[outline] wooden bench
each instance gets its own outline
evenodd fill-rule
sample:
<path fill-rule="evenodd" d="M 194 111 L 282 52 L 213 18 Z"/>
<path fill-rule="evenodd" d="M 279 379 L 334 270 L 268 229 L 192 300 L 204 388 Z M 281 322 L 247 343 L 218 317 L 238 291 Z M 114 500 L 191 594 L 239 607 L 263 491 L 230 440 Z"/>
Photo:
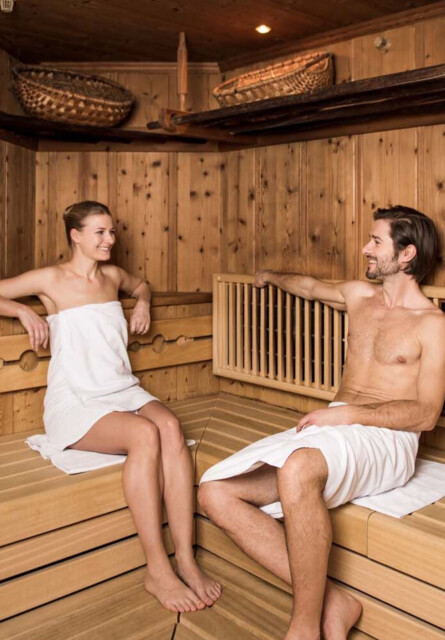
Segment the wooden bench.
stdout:
<path fill-rule="evenodd" d="M 176 616 L 162 610 L 143 588 L 143 554 L 122 495 L 120 466 L 70 477 L 61 473 L 25 446 L 22 435 L 0 438 L 0 517 L 1 525 L 0 574 L 0 640 L 59 638 L 172 638 L 176 640 L 244 638 L 283 638 L 291 607 L 290 588 L 248 558 L 196 508 L 196 541 L 198 562 L 225 585 L 224 597 L 210 610 Z M 363 603 L 364 613 L 350 638 L 384 640 L 445 638 L 445 500 L 405 518 L 394 519 L 351 504 L 333 510 L 334 541 L 329 570 L 330 576 L 355 594 Z M 181 419 L 187 437 L 198 441 L 193 450 L 197 481 L 209 466 L 258 438 L 294 426 L 298 413 L 225 393 L 179 401 L 170 405 Z M 427 456 L 445 460 L 444 451 L 427 449 Z M 173 551 L 165 522 L 167 550 Z"/>

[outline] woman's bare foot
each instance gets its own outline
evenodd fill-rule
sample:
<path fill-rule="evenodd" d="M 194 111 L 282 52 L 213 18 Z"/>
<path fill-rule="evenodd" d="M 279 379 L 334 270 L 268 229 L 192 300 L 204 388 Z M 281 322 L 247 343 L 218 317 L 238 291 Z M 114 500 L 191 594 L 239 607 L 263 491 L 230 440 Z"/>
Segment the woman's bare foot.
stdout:
<path fill-rule="evenodd" d="M 212 606 L 217 599 L 221 596 L 222 589 L 221 585 L 201 571 L 194 558 L 183 560 L 177 557 L 177 572 L 180 577 L 195 593 L 207 606 Z"/>
<path fill-rule="evenodd" d="M 347 640 L 347 636 L 350 630 L 358 620 L 362 611 L 362 607 L 361 603 L 348 593 L 336 587 L 333 583 L 328 580 L 325 595 L 322 622 L 322 630 L 324 640 Z"/>
<path fill-rule="evenodd" d="M 160 572 L 152 573 L 148 568 L 144 583 L 146 590 L 156 598 L 164 608 L 172 611 L 181 613 L 201 610 L 205 608 L 205 603 L 187 586 L 178 578 L 172 569 L 168 572 Z"/>

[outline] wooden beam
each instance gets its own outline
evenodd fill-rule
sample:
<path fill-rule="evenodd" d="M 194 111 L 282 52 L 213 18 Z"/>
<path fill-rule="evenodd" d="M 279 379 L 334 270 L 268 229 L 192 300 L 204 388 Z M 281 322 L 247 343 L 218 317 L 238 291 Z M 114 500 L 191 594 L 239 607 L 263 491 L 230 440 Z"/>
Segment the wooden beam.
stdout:
<path fill-rule="evenodd" d="M 255 145 L 257 141 L 255 136 L 235 135 L 230 132 L 220 128 L 214 127 L 202 127 L 192 124 L 194 123 L 176 124 L 177 120 L 181 120 L 182 117 L 190 115 L 197 117 L 201 114 L 185 114 L 182 112 L 169 109 L 160 109 L 159 121 L 147 123 L 147 128 L 151 130 L 161 128 L 165 131 L 171 132 L 172 134 L 191 137 L 195 139 L 201 139 L 205 141 L 209 141 L 224 142 L 229 144 L 246 145 Z"/>
<path fill-rule="evenodd" d="M 174 142 L 202 144 L 202 139 L 184 136 L 179 137 L 156 133 L 150 133 L 145 131 L 115 128 L 85 126 L 63 123 L 51 122 L 41 119 L 24 116 L 13 115 L 0 111 L 0 130 L 19 136 L 31 139 L 40 139 L 44 138 L 53 140 L 90 143 L 111 142 L 129 144 L 133 142 L 152 143 L 158 145 Z"/>
<path fill-rule="evenodd" d="M 335 43 L 378 32 L 401 27 L 421 21 L 437 18 L 445 15 L 445 1 L 441 0 L 424 6 L 384 16 L 343 27 L 334 29 L 296 40 L 264 49 L 259 48 L 255 51 L 221 60 L 219 66 L 222 72 L 242 67 L 288 55 L 291 56 L 311 49 L 326 48 Z"/>

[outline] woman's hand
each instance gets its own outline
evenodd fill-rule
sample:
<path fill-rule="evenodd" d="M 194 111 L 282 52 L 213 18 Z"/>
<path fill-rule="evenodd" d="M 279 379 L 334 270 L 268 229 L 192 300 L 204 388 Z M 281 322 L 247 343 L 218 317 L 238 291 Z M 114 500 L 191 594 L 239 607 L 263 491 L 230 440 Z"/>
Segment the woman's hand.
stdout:
<path fill-rule="evenodd" d="M 37 352 L 40 347 L 47 348 L 49 339 L 49 327 L 46 321 L 39 316 L 31 308 L 24 306 L 19 310 L 17 317 L 28 333 L 30 342 L 31 349 L 35 350 Z"/>
<path fill-rule="evenodd" d="M 144 334 L 148 332 L 150 325 L 151 320 L 150 317 L 150 306 L 146 301 L 139 300 L 136 304 L 131 314 L 130 319 L 130 332 L 133 334 Z"/>

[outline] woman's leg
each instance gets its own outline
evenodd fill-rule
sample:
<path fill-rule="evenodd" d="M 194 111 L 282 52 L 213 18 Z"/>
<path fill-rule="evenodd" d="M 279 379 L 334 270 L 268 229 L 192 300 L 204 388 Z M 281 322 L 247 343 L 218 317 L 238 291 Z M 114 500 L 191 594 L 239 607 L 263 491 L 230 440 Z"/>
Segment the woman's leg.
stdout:
<path fill-rule="evenodd" d="M 177 577 L 171 566 L 163 544 L 162 533 L 162 501 L 161 494 L 163 482 L 159 433 L 157 426 L 146 418 L 125 412 L 113 412 L 102 418 L 92 427 L 84 437 L 70 447 L 74 449 L 112 453 L 124 453 L 128 455 L 123 467 L 123 487 L 126 500 L 133 517 L 139 537 L 147 559 L 147 572 L 145 583 L 147 590 L 155 596 L 165 608 L 178 612 L 194 611 L 205 606 L 198 596 Z"/>
<path fill-rule="evenodd" d="M 177 564 L 177 569 L 180 576 L 209 607 L 221 596 L 221 586 L 201 571 L 195 562 L 192 545 L 193 539 L 194 501 L 194 482 L 193 463 L 178 418 L 168 409 L 158 401 L 152 401 L 140 409 L 138 413 L 156 424 L 159 430 L 161 447 L 162 468 L 164 479 L 164 497 L 170 529 L 175 548 L 175 553 Z"/>

